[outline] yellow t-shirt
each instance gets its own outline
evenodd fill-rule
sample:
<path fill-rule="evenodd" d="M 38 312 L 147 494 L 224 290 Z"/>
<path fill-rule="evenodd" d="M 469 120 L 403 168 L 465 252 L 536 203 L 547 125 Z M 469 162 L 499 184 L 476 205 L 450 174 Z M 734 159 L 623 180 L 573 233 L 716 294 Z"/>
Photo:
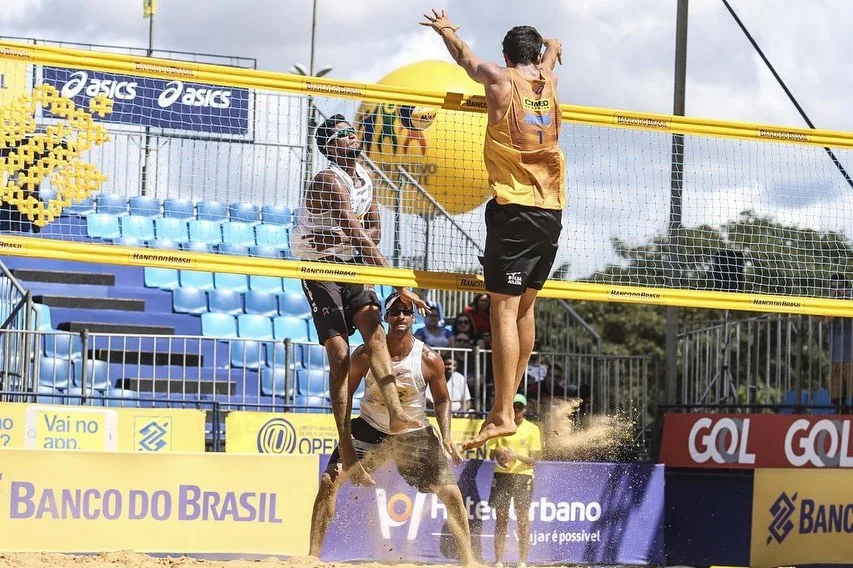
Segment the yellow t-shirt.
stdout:
<path fill-rule="evenodd" d="M 518 456 L 529 457 L 535 452 L 541 452 L 542 448 L 541 441 L 541 433 L 538 426 L 526 420 L 522 420 L 514 435 L 492 439 L 488 444 L 487 456 L 491 454 L 492 450 L 499 448 L 509 448 Z M 533 466 L 524 463 L 517 459 L 510 462 L 506 468 L 495 463 L 495 472 L 517 474 L 523 474 L 533 476 Z"/>

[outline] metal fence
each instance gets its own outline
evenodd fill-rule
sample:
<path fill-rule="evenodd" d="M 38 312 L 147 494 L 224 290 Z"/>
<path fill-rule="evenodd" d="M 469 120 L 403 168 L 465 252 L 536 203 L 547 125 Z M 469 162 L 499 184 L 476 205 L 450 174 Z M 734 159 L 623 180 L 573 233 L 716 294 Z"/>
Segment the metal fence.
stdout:
<path fill-rule="evenodd" d="M 26 349 L 4 351 L 3 369 L 20 369 L 15 381 L 4 380 L 5 400 L 63 401 L 120 406 L 154 406 L 201 407 L 215 401 L 224 410 L 295 410 L 330 411 L 328 361 L 322 345 L 296 342 L 172 335 L 128 335 L 2 329 L 4 341 L 30 346 Z M 541 413 L 552 400 L 580 397 L 591 414 L 621 414 L 636 422 L 638 435 L 644 439 L 652 416 L 650 389 L 658 368 L 654 360 L 647 357 L 633 357 L 539 352 L 534 354 L 522 380 L 522 388 L 530 395 L 530 410 Z M 471 410 L 465 415 L 482 416 L 492 404 L 491 351 L 477 347 L 436 349 L 441 355 L 454 359 L 456 370 L 466 378 L 471 396 Z"/>
<path fill-rule="evenodd" d="M 781 404 L 786 393 L 791 391 L 813 393 L 819 389 L 829 389 L 830 361 L 848 359 L 853 350 L 853 323 L 847 318 L 771 314 L 745 318 L 716 321 L 682 332 L 679 337 L 680 375 L 680 402 L 682 406 L 720 407 L 729 410 L 764 407 L 770 410 Z"/>

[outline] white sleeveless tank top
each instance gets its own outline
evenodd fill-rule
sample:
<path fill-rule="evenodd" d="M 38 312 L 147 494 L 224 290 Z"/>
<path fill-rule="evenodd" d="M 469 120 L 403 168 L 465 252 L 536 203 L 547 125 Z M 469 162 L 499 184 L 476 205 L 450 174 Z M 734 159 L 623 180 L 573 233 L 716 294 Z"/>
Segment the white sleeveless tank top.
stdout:
<path fill-rule="evenodd" d="M 296 224 L 291 233 L 291 252 L 296 257 L 305 260 L 322 260 L 332 256 L 345 261 L 354 259 L 358 253 L 357 249 L 348 243 L 338 245 L 319 252 L 308 239 L 314 230 L 321 230 L 326 233 L 346 235 L 338 223 L 334 212 L 328 209 L 318 212 L 311 212 L 304 201 Z M 351 207 L 358 218 L 362 222 L 370 207 L 373 197 L 373 182 L 364 167 L 356 163 L 356 174 L 363 182 L 360 187 L 356 187 L 352 178 L 341 168 L 337 164 L 331 163 L 327 169 L 338 176 L 343 182 L 349 193 Z"/>
<path fill-rule="evenodd" d="M 413 345 L 409 354 L 402 360 L 392 363 L 401 404 L 404 412 L 420 421 L 424 427 L 430 426 L 426 413 L 426 391 L 427 385 L 423 375 L 422 358 L 424 343 L 413 337 Z M 371 369 L 365 376 L 365 388 L 360 407 L 360 416 L 372 426 L 381 432 L 390 434 L 390 418 L 381 392 Z M 404 432 L 416 431 L 421 428 L 410 428 Z"/>

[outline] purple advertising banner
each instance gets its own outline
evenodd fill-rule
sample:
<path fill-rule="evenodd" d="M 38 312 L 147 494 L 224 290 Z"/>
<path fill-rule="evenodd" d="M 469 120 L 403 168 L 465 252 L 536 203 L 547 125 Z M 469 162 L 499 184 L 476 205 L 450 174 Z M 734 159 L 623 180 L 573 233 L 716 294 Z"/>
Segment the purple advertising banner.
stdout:
<path fill-rule="evenodd" d="M 626 564 L 663 564 L 664 470 L 663 465 L 551 462 L 539 462 L 535 467 L 533 499 L 529 514 L 531 521 L 529 563 Z M 370 488 L 360 488 L 346 482 L 338 495 L 336 516 L 328 531 L 320 556 L 323 561 L 400 561 L 438 563 L 456 563 L 456 547 L 446 523 L 446 509 L 436 495 L 419 493 L 405 483 L 390 462 L 372 474 L 377 484 Z M 454 470 L 467 510 L 475 555 L 480 562 L 494 563 L 494 514 L 488 503 L 493 473 L 493 461 L 468 460 Z M 518 560 L 518 536 L 515 514 L 511 509 L 504 561 L 511 563 Z M 323 455 L 319 461 L 323 472 L 329 456 Z"/>

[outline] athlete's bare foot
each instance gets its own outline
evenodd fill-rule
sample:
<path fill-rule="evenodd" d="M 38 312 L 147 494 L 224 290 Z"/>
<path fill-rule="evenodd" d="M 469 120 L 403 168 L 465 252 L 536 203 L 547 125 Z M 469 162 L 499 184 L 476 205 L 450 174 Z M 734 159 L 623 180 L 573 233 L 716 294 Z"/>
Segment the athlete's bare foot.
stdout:
<path fill-rule="evenodd" d="M 390 416 L 389 427 L 392 434 L 399 433 L 409 429 L 422 427 L 423 425 L 419 420 L 406 414 L 401 408 L 398 413 L 394 413 Z"/>
<path fill-rule="evenodd" d="M 517 426 L 512 415 L 503 415 L 496 413 L 493 408 L 487 416 L 478 434 L 471 440 L 463 444 L 463 449 L 468 450 L 480 447 L 489 440 L 494 438 L 507 436 L 515 434 L 517 430 Z"/>

